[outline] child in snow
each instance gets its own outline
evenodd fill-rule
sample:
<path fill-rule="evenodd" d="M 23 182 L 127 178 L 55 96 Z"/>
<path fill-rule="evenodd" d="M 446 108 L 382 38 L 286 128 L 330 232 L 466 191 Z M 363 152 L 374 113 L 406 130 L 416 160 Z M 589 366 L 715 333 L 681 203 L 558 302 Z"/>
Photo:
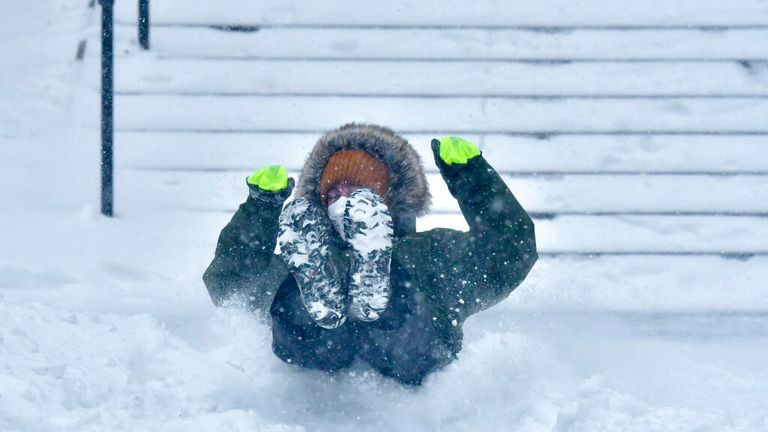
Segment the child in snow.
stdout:
<path fill-rule="evenodd" d="M 462 346 L 462 325 L 468 316 L 498 303 L 523 281 L 537 259 L 533 222 L 475 145 L 454 136 L 432 141 L 435 162 L 471 229 L 467 232 L 440 228 L 416 233 L 415 220 L 427 211 L 431 198 L 420 157 L 404 139 L 386 127 L 364 124 L 349 124 L 323 135 L 311 152 L 302 171 L 295 198 L 282 208 L 295 185 L 282 166 L 267 167 L 247 178 L 250 194 L 221 233 L 215 255 L 203 278 L 214 303 L 219 306 L 236 297 L 272 321 L 273 353 L 290 364 L 336 372 L 360 357 L 381 373 L 408 384 L 420 384 L 427 374 L 453 361 Z M 282 254 L 273 254 L 278 241 Z"/>

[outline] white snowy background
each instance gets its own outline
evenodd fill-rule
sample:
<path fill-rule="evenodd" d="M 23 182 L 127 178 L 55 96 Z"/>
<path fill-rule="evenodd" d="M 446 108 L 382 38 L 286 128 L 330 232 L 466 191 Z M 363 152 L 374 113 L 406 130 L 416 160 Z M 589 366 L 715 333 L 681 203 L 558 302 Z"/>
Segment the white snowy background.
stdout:
<path fill-rule="evenodd" d="M 377 2 L 173 1 L 152 1 L 152 50 L 142 53 L 136 42 L 136 1 L 116 1 L 116 219 L 106 219 L 98 213 L 99 157 L 99 7 L 89 8 L 87 0 L 2 0 L 0 10 L 0 431 L 434 431 L 768 431 L 768 82 L 768 0 L 578 1 Z M 455 132 L 477 142 L 535 219 L 542 257 L 527 280 L 503 303 L 468 320 L 460 360 L 432 375 L 421 388 L 404 388 L 360 365 L 334 376 L 293 368 L 271 355 L 269 326 L 240 310 L 213 308 L 200 277 L 213 255 L 217 235 L 245 194 L 244 176 L 263 165 L 283 163 L 295 174 L 318 134 L 348 121 L 373 121 L 403 131 L 423 155 L 435 198 L 433 215 L 419 222 L 420 228 L 465 226 L 435 171 L 427 143 L 432 136 Z M 208 25 L 274 24 L 255 32 L 223 31 Z M 85 59 L 75 60 L 76 46 L 86 40 Z"/>

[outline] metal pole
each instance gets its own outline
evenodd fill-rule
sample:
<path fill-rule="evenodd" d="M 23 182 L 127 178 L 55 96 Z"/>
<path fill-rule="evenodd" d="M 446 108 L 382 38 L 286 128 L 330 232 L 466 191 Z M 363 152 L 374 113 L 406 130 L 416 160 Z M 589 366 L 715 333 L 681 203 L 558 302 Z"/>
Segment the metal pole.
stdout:
<path fill-rule="evenodd" d="M 141 47 L 145 50 L 149 50 L 149 0 L 139 0 L 138 5 L 138 31 L 139 43 Z"/>
<path fill-rule="evenodd" d="M 102 48 L 101 81 L 101 213 L 112 218 L 113 214 L 113 10 L 114 0 L 99 0 L 102 7 Z"/>

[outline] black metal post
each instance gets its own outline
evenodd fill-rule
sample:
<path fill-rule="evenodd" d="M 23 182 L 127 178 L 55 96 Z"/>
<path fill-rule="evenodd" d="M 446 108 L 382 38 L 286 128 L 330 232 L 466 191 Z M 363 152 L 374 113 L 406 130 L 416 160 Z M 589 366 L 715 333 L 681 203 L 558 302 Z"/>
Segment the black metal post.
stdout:
<path fill-rule="evenodd" d="M 139 43 L 141 47 L 145 50 L 149 50 L 149 4 L 149 0 L 139 0 L 138 5 L 138 33 Z"/>
<path fill-rule="evenodd" d="M 113 214 L 113 10 L 114 0 L 99 0 L 102 7 L 102 45 L 101 84 L 101 213 L 112 218 Z"/>

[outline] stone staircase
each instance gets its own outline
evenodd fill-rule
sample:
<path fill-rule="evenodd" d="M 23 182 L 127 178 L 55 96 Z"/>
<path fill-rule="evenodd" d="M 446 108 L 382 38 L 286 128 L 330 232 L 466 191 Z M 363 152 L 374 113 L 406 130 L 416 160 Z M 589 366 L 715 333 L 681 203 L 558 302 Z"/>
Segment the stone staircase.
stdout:
<path fill-rule="evenodd" d="M 319 134 L 349 121 L 383 123 L 404 134 L 423 155 L 434 197 L 433 214 L 419 221 L 419 228 L 466 226 L 433 164 L 427 145 L 431 137 L 455 133 L 476 142 L 534 218 L 542 259 L 527 283 L 557 300 L 616 308 L 723 309 L 764 309 L 768 303 L 758 295 L 768 277 L 768 2 L 757 0 L 682 0 L 669 5 L 651 1 L 556 0 L 544 2 L 475 1 L 456 8 L 438 1 L 353 2 L 334 0 L 312 8 L 292 2 L 234 0 L 179 3 L 153 0 L 151 50 L 143 53 L 136 45 L 135 3 L 117 4 L 116 83 L 117 207 L 126 212 L 147 208 L 220 214 L 223 223 L 245 196 L 244 179 L 252 170 L 268 164 L 285 164 L 295 174 Z"/>

